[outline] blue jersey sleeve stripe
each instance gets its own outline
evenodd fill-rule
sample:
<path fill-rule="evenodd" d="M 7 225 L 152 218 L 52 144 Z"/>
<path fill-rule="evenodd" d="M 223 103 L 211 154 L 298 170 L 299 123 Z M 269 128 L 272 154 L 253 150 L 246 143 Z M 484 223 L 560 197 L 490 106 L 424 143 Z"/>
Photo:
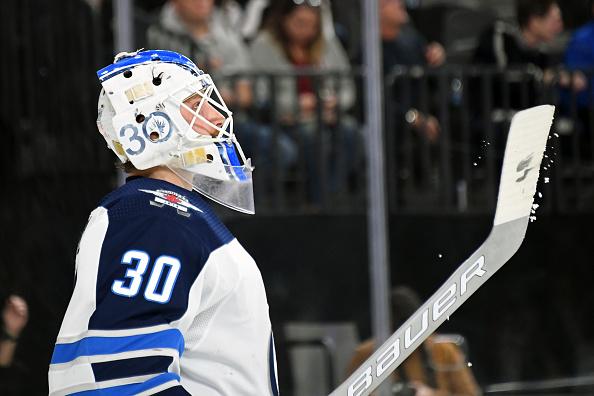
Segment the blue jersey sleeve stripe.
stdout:
<path fill-rule="evenodd" d="M 146 391 L 173 380 L 180 382 L 180 378 L 177 374 L 171 373 L 164 373 L 142 383 L 136 384 L 123 385 L 100 389 L 84 391 L 73 393 L 69 396 L 119 396 L 134 395 Z"/>
<path fill-rule="evenodd" d="M 177 349 L 181 358 L 184 347 L 184 341 L 182 333 L 177 329 L 169 329 L 154 333 L 120 337 L 86 337 L 76 342 L 65 344 L 56 344 L 52 358 L 51 364 L 67 363 L 81 356 L 88 356 L 112 354 L 139 350 L 160 348 L 173 349 Z"/>

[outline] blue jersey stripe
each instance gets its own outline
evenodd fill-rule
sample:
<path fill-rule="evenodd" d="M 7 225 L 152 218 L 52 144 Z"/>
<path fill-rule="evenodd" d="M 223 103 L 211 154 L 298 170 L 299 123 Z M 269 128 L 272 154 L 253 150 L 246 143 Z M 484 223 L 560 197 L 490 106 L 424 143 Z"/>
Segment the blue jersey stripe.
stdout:
<path fill-rule="evenodd" d="M 180 381 L 180 377 L 176 374 L 172 373 L 164 373 L 145 382 L 136 384 L 123 385 L 100 389 L 77 392 L 70 395 L 73 396 L 120 396 L 135 395 L 141 392 L 146 391 L 173 380 Z"/>
<path fill-rule="evenodd" d="M 81 356 L 89 356 L 111 354 L 148 349 L 161 348 L 177 349 L 181 357 L 184 347 L 184 341 L 182 333 L 177 329 L 169 329 L 158 332 L 146 334 L 120 337 L 87 337 L 73 343 L 63 344 L 56 344 L 52 358 L 51 364 L 57 364 L 69 362 Z"/>

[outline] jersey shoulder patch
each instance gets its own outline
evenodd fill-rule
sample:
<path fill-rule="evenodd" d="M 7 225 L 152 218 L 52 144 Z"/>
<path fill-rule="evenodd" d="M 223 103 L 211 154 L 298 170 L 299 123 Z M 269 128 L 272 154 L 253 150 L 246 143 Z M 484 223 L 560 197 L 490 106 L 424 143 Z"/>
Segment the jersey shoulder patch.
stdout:
<path fill-rule="evenodd" d="M 153 197 L 149 202 L 150 204 L 161 208 L 164 206 L 169 206 L 176 209 L 177 214 L 188 217 L 190 217 L 193 211 L 201 213 L 205 213 L 203 210 L 190 203 L 187 197 L 174 191 L 162 189 L 153 190 L 147 189 L 139 189 L 138 191 L 153 195 Z"/>
<path fill-rule="evenodd" d="M 234 237 L 218 218 L 208 203 L 195 192 L 187 190 L 173 184 L 161 180 L 139 177 L 128 179 L 127 183 L 109 194 L 101 201 L 100 205 L 108 210 L 110 222 L 117 221 L 125 221 L 139 217 L 145 217 L 168 218 L 173 222 L 179 223 L 190 232 L 198 235 L 212 250 L 221 245 L 229 243 Z"/>

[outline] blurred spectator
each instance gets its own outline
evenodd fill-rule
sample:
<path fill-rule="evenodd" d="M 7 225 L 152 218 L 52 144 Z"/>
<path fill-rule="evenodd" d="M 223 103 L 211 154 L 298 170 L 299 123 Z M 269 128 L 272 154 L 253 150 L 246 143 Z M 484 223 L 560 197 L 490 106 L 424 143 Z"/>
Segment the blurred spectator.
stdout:
<path fill-rule="evenodd" d="M 245 9 L 245 18 L 242 26 L 241 33 L 245 40 L 249 42 L 255 38 L 261 29 L 263 23 L 267 18 L 270 8 L 269 0 L 249 0 Z"/>
<path fill-rule="evenodd" d="M 380 32 L 382 38 L 383 62 L 384 74 L 388 74 L 396 65 L 414 66 L 413 65 L 436 67 L 443 65 L 446 59 L 445 51 L 442 45 L 436 42 L 428 43 L 412 25 L 410 22 L 406 6 L 403 0 L 379 0 Z"/>
<path fill-rule="evenodd" d="M 241 31 L 242 35 L 247 42 L 251 41 L 257 36 L 261 29 L 267 22 L 274 7 L 274 3 L 269 0 L 249 0 L 246 6 Z M 307 3 L 313 6 L 321 6 L 322 31 L 325 38 L 332 41 L 336 35 L 331 5 L 329 0 L 305 0 L 301 1 L 297 0 L 296 4 Z"/>
<path fill-rule="evenodd" d="M 159 24 L 149 27 L 148 42 L 152 48 L 166 49 L 189 54 L 200 68 L 204 68 L 214 75 L 223 100 L 234 111 L 235 131 L 244 143 L 244 148 L 248 156 L 254 155 L 255 166 L 262 165 L 264 171 L 271 168 L 273 139 L 271 129 L 255 123 L 249 113 L 253 104 L 253 91 L 250 79 L 241 75 L 249 72 L 251 64 L 249 54 L 238 33 L 232 26 L 234 17 L 228 16 L 239 11 L 236 2 L 224 2 L 221 7 L 229 7 L 216 10 L 214 0 L 169 0 L 162 9 Z M 286 169 L 294 163 L 296 158 L 296 147 L 286 136 L 280 135 L 278 139 L 279 159 L 280 170 Z M 255 176 L 267 178 L 267 172 L 260 172 Z M 240 74 L 238 78 L 228 77 L 234 73 Z"/>
<path fill-rule="evenodd" d="M 550 57 L 540 48 L 543 44 L 552 42 L 563 30 L 563 24 L 559 7 L 555 0 L 516 0 L 516 12 L 518 27 L 502 21 L 498 21 L 480 36 L 479 45 L 475 53 L 474 59 L 475 63 L 490 64 L 503 68 L 514 65 L 524 65 L 531 64 L 543 70 L 551 66 Z"/>
<path fill-rule="evenodd" d="M 355 64 L 359 55 L 363 37 L 362 32 L 362 17 L 361 19 L 362 4 L 361 0 L 340 0 L 331 2 L 332 19 L 334 22 L 334 30 L 338 38 L 343 45 L 350 60 Z"/>
<path fill-rule="evenodd" d="M 580 108 L 584 108 L 588 106 L 594 94 L 594 78 L 592 74 L 594 71 L 594 0 L 588 1 L 588 10 L 591 18 L 590 22 L 581 27 L 574 32 L 568 45 L 565 54 L 564 62 L 566 67 L 571 71 L 582 71 L 587 73 L 590 77 L 588 82 L 584 82 L 584 85 L 589 83 L 590 89 L 589 91 L 582 90 L 577 96 L 577 103 Z"/>
<path fill-rule="evenodd" d="M 318 201 L 320 197 L 319 164 L 316 160 L 318 151 L 323 146 L 329 149 L 336 146 L 330 143 L 330 138 L 339 143 L 340 149 L 325 153 L 325 158 L 330 158 L 330 191 L 344 187 L 348 170 L 353 171 L 358 165 L 361 150 L 355 121 L 344 113 L 353 107 L 355 96 L 354 82 L 349 74 L 350 66 L 343 49 L 335 37 L 329 38 L 322 34 L 322 16 L 319 2 L 284 0 L 276 3 L 266 27 L 252 43 L 250 49 L 255 70 L 266 72 L 294 72 L 303 74 L 296 77 L 284 75 L 277 78 L 273 94 L 265 80 L 258 88 L 258 99 L 274 110 L 277 120 L 303 144 L 310 194 L 313 201 Z M 340 74 L 317 77 L 306 74 L 312 70 Z M 343 159 L 342 163 L 332 158 L 333 154 Z M 274 103 L 269 102 L 274 97 Z"/>
<path fill-rule="evenodd" d="M 14 357 L 20 335 L 28 321 L 28 307 L 26 301 L 22 298 L 16 295 L 11 295 L 5 300 L 2 312 L 2 326 L 0 334 L 0 390 L 4 394 L 12 394 L 24 385 L 19 383 L 22 379 L 20 373 L 20 369 L 14 366 Z"/>
<path fill-rule="evenodd" d="M 542 82 L 552 83 L 557 74 L 551 71 L 554 64 L 554 58 L 544 51 L 543 46 L 552 42 L 563 31 L 563 23 L 561 17 L 561 12 L 556 0 L 516 0 L 516 13 L 517 25 L 503 21 L 496 21 L 493 26 L 482 33 L 479 39 L 479 43 L 474 55 L 474 63 L 493 66 L 502 72 L 493 75 L 492 92 L 492 102 L 497 112 L 492 114 L 493 120 L 499 122 L 509 120 L 513 112 L 536 104 L 536 98 L 540 97 L 539 92 L 542 88 Z M 471 96 L 475 96 L 470 103 L 479 106 L 483 103 L 482 91 L 478 89 L 470 89 Z M 479 80 L 473 82 L 478 86 L 481 84 Z M 505 125 L 501 125 L 502 129 L 506 129 Z"/>
<path fill-rule="evenodd" d="M 238 32 L 241 28 L 244 20 L 244 11 L 241 5 L 236 0 L 215 0 L 215 7 L 214 14 L 215 24 L 219 24 L 226 27 L 228 31 Z"/>
<path fill-rule="evenodd" d="M 26 325 L 28 320 L 28 309 L 26 301 L 22 298 L 16 295 L 11 295 L 5 303 L 2 313 L 2 321 L 3 325 L 0 340 L 0 367 L 7 367 L 12 366 L 14 354 L 20 334 L 23 329 Z"/>
<path fill-rule="evenodd" d="M 338 41 L 326 39 L 322 34 L 320 6 L 311 6 L 307 1 L 300 5 L 292 0 L 283 0 L 278 5 L 271 16 L 269 25 L 257 37 L 250 48 L 255 69 L 265 71 L 299 71 L 299 69 L 314 68 L 321 71 L 350 72 L 350 66 L 343 49 Z M 280 112 L 286 121 L 295 122 L 294 111 L 297 100 L 301 110 L 300 121 L 310 121 L 314 116 L 316 101 L 312 78 L 307 76 L 300 76 L 296 85 L 291 77 L 282 79 L 277 87 L 277 100 Z M 330 124 L 335 115 L 335 109 L 340 108 L 347 111 L 354 104 L 355 94 L 353 82 L 350 77 L 342 77 L 338 82 L 332 78 L 324 78 L 321 84 L 325 120 Z"/>
<path fill-rule="evenodd" d="M 215 18 L 214 0 L 169 0 L 162 9 L 159 23 L 150 27 L 148 31 L 148 45 L 153 48 L 167 49 L 189 54 L 196 62 L 199 67 L 207 70 L 214 75 L 249 71 L 250 65 L 249 56 L 238 35 L 222 22 L 224 18 Z M 220 92 L 228 106 L 246 108 L 252 105 L 252 92 L 250 82 L 246 79 L 239 79 L 231 91 L 230 82 L 222 84 L 221 78 L 217 78 Z"/>
<path fill-rule="evenodd" d="M 569 156 L 575 161 L 579 155 L 582 159 L 591 160 L 594 155 L 592 143 L 593 136 L 591 132 L 594 124 L 594 114 L 591 109 L 592 99 L 594 95 L 594 0 L 589 0 L 587 11 L 591 17 L 590 22 L 576 30 L 572 36 L 565 52 L 564 63 L 572 77 L 572 93 L 570 89 L 563 89 L 561 93 L 561 113 L 572 118 L 574 122 L 569 124 L 572 134 L 562 134 L 560 143 L 561 153 L 565 156 Z M 577 146 L 573 140 L 575 135 L 580 142 Z"/>
<path fill-rule="evenodd" d="M 444 49 L 439 43 L 433 42 L 428 44 L 410 23 L 408 14 L 403 0 L 379 0 L 380 32 L 382 41 L 383 63 L 384 76 L 388 76 L 395 66 L 422 66 L 437 67 L 442 65 L 446 58 Z M 394 87 L 394 96 L 397 116 L 404 119 L 413 129 L 420 133 L 430 142 L 436 142 L 439 136 L 440 128 L 439 122 L 433 115 L 419 111 L 416 107 L 403 106 L 403 103 L 415 102 L 419 95 L 413 93 L 412 98 L 402 98 L 402 88 Z"/>
<path fill-rule="evenodd" d="M 563 30 L 563 22 L 561 16 L 561 12 L 556 0 L 517 0 L 516 5 L 517 27 L 509 23 L 498 21 L 489 29 L 482 34 L 474 58 L 475 63 L 494 65 L 502 71 L 515 70 L 521 73 L 508 73 L 500 75 L 495 79 L 493 89 L 493 102 L 497 108 L 508 107 L 513 110 L 517 110 L 538 104 L 535 99 L 540 97 L 539 91 L 545 88 L 557 85 L 565 88 L 570 88 L 575 91 L 582 91 L 586 85 L 586 80 L 582 73 L 570 74 L 558 68 L 558 59 L 542 49 L 544 46 L 553 42 Z M 504 85 L 508 88 L 505 95 L 503 89 Z M 480 98 L 472 102 L 481 103 Z"/>
<path fill-rule="evenodd" d="M 454 395 L 459 396 L 478 396 L 480 392 L 473 375 L 466 362 L 464 354 L 455 343 L 441 341 L 437 335 L 431 335 L 397 368 L 393 375 L 395 382 L 393 390 L 393 395 L 440 396 Z M 394 329 L 399 328 L 421 305 L 420 299 L 413 290 L 405 286 L 394 287 L 391 294 L 392 308 L 392 318 Z M 367 340 L 358 347 L 349 365 L 349 375 L 353 372 L 367 359 L 373 354 L 376 346 L 374 340 Z"/>

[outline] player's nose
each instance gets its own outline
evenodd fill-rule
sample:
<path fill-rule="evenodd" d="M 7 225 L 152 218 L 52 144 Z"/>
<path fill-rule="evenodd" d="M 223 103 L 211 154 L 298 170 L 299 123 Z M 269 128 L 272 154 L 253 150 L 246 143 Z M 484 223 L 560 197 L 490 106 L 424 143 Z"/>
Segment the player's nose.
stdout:
<path fill-rule="evenodd" d="M 203 122 L 200 129 L 208 134 L 212 136 L 216 136 L 219 132 L 216 127 L 220 128 L 224 125 L 225 119 L 224 115 L 220 112 L 212 105 L 208 102 L 205 102 L 201 108 L 200 113 L 210 123 Z"/>

